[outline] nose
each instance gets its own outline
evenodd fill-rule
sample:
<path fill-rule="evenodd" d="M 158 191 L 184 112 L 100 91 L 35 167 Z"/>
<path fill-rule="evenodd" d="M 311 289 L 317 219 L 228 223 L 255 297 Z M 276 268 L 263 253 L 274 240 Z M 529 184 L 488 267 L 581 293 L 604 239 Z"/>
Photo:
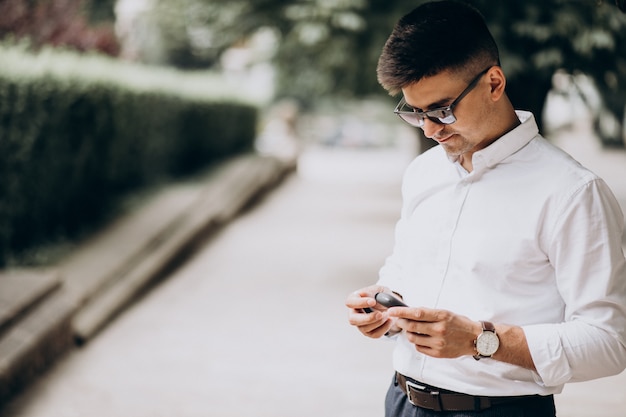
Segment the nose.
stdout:
<path fill-rule="evenodd" d="M 424 119 L 424 124 L 422 127 L 425 136 L 429 138 L 433 138 L 436 134 L 444 128 L 444 126 L 445 125 L 434 122 L 431 120 L 427 118 Z"/>

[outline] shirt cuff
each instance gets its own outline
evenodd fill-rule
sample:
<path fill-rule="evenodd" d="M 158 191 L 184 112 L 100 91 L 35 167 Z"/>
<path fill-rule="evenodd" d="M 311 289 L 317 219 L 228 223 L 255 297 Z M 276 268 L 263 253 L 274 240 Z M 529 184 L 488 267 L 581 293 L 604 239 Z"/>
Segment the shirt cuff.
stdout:
<path fill-rule="evenodd" d="M 529 349 L 536 369 L 536 382 L 542 386 L 553 387 L 560 386 L 569 381 L 572 377 L 570 365 L 563 349 L 559 330 L 560 324 L 544 324 L 538 325 L 522 326 L 525 335 Z"/>

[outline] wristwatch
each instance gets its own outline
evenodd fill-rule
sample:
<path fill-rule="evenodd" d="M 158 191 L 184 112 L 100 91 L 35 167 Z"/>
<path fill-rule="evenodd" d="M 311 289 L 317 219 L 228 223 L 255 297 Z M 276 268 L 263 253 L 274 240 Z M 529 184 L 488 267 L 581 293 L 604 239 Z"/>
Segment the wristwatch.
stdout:
<path fill-rule="evenodd" d="M 482 321 L 482 332 L 477 338 L 474 342 L 477 354 L 473 356 L 475 360 L 479 360 L 483 358 L 488 358 L 495 354 L 499 346 L 500 342 L 498 337 L 496 333 L 496 329 L 492 323 L 486 321 Z"/>

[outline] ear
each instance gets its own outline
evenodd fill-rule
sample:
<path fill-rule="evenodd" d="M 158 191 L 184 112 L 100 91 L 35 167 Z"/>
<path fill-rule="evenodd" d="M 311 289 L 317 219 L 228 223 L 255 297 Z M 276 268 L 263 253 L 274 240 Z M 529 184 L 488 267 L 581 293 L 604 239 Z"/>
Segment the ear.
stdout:
<path fill-rule="evenodd" d="M 506 82 L 506 78 L 502 69 L 500 66 L 493 66 L 487 73 L 488 78 L 491 88 L 491 96 L 493 101 L 498 101 L 504 95 L 505 91 Z"/>

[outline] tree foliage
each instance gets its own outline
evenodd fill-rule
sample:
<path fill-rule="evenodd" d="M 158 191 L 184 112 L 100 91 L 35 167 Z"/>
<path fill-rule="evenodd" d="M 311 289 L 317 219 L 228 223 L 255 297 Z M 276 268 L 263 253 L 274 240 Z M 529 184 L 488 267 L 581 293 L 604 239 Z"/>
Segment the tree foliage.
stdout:
<path fill-rule="evenodd" d="M 309 104 L 322 97 L 337 96 L 359 97 L 384 93 L 376 81 L 375 69 L 379 54 L 395 22 L 403 15 L 426 0 L 149 0 L 152 6 L 136 29 L 143 32 L 144 45 L 135 50 L 136 57 L 150 63 L 171 64 L 181 68 L 217 67 L 224 52 L 236 45 L 246 44 L 259 30 L 271 31 L 278 40 L 272 63 L 278 68 L 277 94 L 298 99 L 304 104 Z M 626 6 L 624 0 L 526 0 L 522 2 L 507 2 L 495 0 L 461 0 L 476 6 L 484 15 L 500 47 L 503 65 L 509 80 L 507 90 L 516 106 L 533 111 L 541 124 L 543 104 L 555 71 L 561 69 L 569 73 L 583 72 L 593 79 L 602 95 L 607 112 L 619 121 L 623 121 L 626 92 Z M 101 16 L 112 9 L 113 0 L 0 0 L 0 37 L 11 30 L 17 34 L 29 34 L 36 42 L 73 45 L 79 49 L 94 48 L 96 29 L 89 25 L 85 16 Z M 616 132 L 601 133 L 606 143 L 623 142 Z M 441 36 L 460 36 L 452 28 Z M 94 49 L 107 49 L 96 45 Z"/>
<path fill-rule="evenodd" d="M 296 97 L 305 103 L 324 96 L 361 96 L 383 93 L 376 81 L 375 68 L 380 51 L 394 24 L 400 17 L 426 0 L 255 0 L 156 0 L 187 10 L 183 25 L 187 27 L 186 36 L 205 30 L 205 54 L 211 63 L 217 63 L 220 55 L 233 44 L 244 41 L 261 28 L 272 28 L 279 41 L 274 60 L 279 70 L 278 95 Z M 623 117 L 626 88 L 626 12 L 623 0 L 527 0 L 523 2 L 505 2 L 493 0 L 464 0 L 478 8 L 484 15 L 501 49 L 502 61 L 509 78 L 508 92 L 516 105 L 533 111 L 541 123 L 542 109 L 555 70 L 562 69 L 569 73 L 582 72 L 591 76 L 602 93 L 607 109 L 620 121 Z M 452 29 L 441 36 L 458 36 Z M 622 138 L 604 138 L 609 141 Z"/>
<path fill-rule="evenodd" d="M 536 116 L 541 117 L 535 109 L 540 109 L 550 86 L 551 76 L 559 69 L 571 74 L 579 72 L 589 75 L 595 82 L 604 100 L 605 110 L 612 114 L 617 122 L 623 120 L 626 92 L 626 16 L 618 7 L 624 8 L 624 2 L 616 2 L 617 7 L 607 2 L 584 0 L 530 0 L 508 3 L 485 0 L 468 0 L 482 11 L 494 32 L 502 51 L 504 67 L 511 81 L 509 92 L 514 102 L 535 110 Z M 599 131 L 605 143 L 623 144 L 620 131 Z"/>

